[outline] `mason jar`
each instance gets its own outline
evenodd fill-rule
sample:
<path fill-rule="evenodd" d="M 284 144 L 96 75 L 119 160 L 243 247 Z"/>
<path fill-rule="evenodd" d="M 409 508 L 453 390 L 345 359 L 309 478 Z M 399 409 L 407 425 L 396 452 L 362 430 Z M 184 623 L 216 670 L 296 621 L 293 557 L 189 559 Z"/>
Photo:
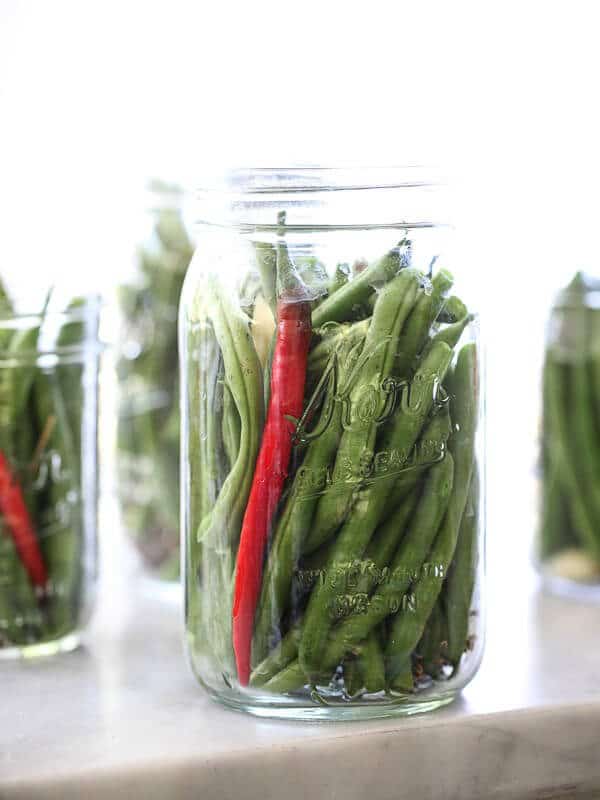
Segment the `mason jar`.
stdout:
<path fill-rule="evenodd" d="M 549 315 L 543 377 L 543 418 L 541 442 L 541 494 L 540 521 L 537 542 L 537 560 L 545 585 L 551 590 L 559 593 L 600 600 L 600 280 L 579 272 L 557 296 Z"/>
<path fill-rule="evenodd" d="M 0 658 L 47 655 L 76 648 L 91 611 L 97 571 L 97 512 L 98 490 L 97 442 L 99 346 L 98 331 L 99 301 L 94 298 L 77 298 L 67 305 L 54 303 L 50 294 L 43 307 L 23 306 L 0 286 Z"/>
<path fill-rule="evenodd" d="M 123 338 L 118 350 L 119 406 L 118 441 L 118 484 L 124 527 L 134 542 L 145 566 L 153 576 L 175 582 L 179 577 L 179 385 L 177 343 L 177 317 L 179 298 L 186 269 L 192 256 L 192 247 L 183 218 L 184 192 L 176 186 L 155 182 L 150 187 L 145 225 L 146 233 L 143 244 L 138 249 L 134 274 L 118 290 L 123 323 Z"/>
<path fill-rule="evenodd" d="M 224 704 L 262 716 L 356 718 L 418 713 L 448 704 L 476 673 L 483 650 L 483 576 L 484 494 L 482 361 L 473 280 L 450 255 L 451 230 L 440 216 L 445 193 L 414 170 L 293 169 L 236 171 L 220 185 L 198 193 L 198 248 L 185 280 L 180 315 L 180 348 L 182 368 L 182 522 L 185 541 L 185 610 L 188 654 L 195 675 L 206 690 Z"/>

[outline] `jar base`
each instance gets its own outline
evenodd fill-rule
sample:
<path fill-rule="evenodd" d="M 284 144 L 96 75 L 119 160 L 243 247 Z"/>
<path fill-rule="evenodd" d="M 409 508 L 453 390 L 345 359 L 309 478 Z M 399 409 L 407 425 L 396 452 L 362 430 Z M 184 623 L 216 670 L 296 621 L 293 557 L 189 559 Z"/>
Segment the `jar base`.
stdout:
<path fill-rule="evenodd" d="M 542 572 L 541 577 L 542 586 L 545 591 L 553 595 L 577 601 L 600 604 L 600 583 L 579 583 L 570 579 L 564 578 L 558 576 L 546 574 Z"/>
<path fill-rule="evenodd" d="M 354 700 L 345 703 L 341 701 L 328 704 L 309 706 L 297 701 L 282 699 L 276 702 L 246 698 L 242 695 L 234 695 L 218 693 L 206 688 L 213 700 L 228 708 L 262 718 L 304 721 L 327 721 L 331 722 L 356 721 L 415 715 L 434 711 L 450 704 L 459 696 L 459 690 L 451 691 L 435 697 L 425 697 L 421 700 L 403 698 L 367 701 L 363 702 Z"/>
<path fill-rule="evenodd" d="M 74 631 L 58 639 L 19 646 L 13 646 L 5 648 L 0 648 L 0 660 L 33 659 L 40 657 L 45 657 L 75 651 L 81 644 L 81 635 L 80 631 Z"/>

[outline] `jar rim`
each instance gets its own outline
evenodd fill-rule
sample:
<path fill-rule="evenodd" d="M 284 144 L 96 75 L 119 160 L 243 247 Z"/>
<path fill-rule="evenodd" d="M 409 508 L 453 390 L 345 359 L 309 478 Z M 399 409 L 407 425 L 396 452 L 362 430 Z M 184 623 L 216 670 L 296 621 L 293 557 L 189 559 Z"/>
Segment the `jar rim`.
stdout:
<path fill-rule="evenodd" d="M 237 168 L 205 179 L 196 189 L 194 223 L 201 225 L 233 227 L 240 229 L 265 231 L 350 230 L 388 227 L 397 229 L 440 227 L 445 215 L 439 213 L 439 202 L 432 202 L 433 194 L 448 186 L 436 169 L 420 165 L 394 166 L 309 166 Z M 280 211 L 286 211 L 285 219 L 277 216 Z"/>
<path fill-rule="evenodd" d="M 48 319 L 62 318 L 67 322 L 85 322 L 91 312 L 99 312 L 104 304 L 100 295 L 91 294 L 78 297 L 77 302 L 72 305 L 60 306 L 53 308 L 49 306 L 46 310 L 22 310 L 16 311 L 0 304 L 0 326 L 19 327 L 31 320 L 31 326 Z"/>
<path fill-rule="evenodd" d="M 207 178 L 205 183 L 198 186 L 198 192 L 225 191 L 232 193 L 249 194 L 313 193 L 339 191 L 353 191 L 373 189 L 390 189 L 413 188 L 442 185 L 444 182 L 432 168 L 416 165 L 364 166 L 359 165 L 347 166 L 331 165 L 235 167 L 215 177 Z"/>
<path fill-rule="evenodd" d="M 0 363 L 2 367 L 12 364 L 19 364 L 51 356 L 59 356 L 67 360 L 73 358 L 77 359 L 78 355 L 91 349 L 99 353 L 106 349 L 97 330 L 103 301 L 99 295 L 86 295 L 78 298 L 78 302 L 68 307 L 47 308 L 41 311 L 15 311 L 0 307 L 0 331 L 10 331 L 15 332 L 31 329 L 39 326 L 42 330 L 52 332 L 56 335 L 63 326 L 74 323 L 81 323 L 85 325 L 85 333 L 77 343 L 61 346 L 54 341 L 50 342 L 42 341 L 37 349 L 19 351 L 18 356 L 5 347 L 0 346 Z"/>

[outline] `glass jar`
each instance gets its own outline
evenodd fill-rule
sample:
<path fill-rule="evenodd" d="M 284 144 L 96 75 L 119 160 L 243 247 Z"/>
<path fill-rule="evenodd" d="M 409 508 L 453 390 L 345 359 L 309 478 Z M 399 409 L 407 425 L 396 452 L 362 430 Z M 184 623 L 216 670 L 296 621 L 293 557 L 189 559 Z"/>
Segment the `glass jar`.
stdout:
<path fill-rule="evenodd" d="M 477 320 L 468 275 L 453 275 L 442 263 L 450 231 L 434 217 L 442 190 L 423 181 L 416 170 L 293 169 L 236 171 L 222 187 L 200 192 L 198 247 L 185 281 L 180 314 L 182 374 L 182 498 L 185 562 L 187 648 L 195 675 L 212 696 L 227 705 L 259 715 L 298 718 L 356 718 L 418 713 L 449 703 L 477 671 L 483 648 L 483 463 L 481 361 Z"/>
<path fill-rule="evenodd" d="M 75 649 L 90 614 L 97 570 L 96 545 L 98 479 L 97 458 L 98 379 L 100 352 L 98 333 L 99 302 L 94 298 L 77 298 L 68 305 L 55 306 L 50 295 L 42 310 L 20 309 L 0 285 L 0 658 L 43 655 Z"/>
<path fill-rule="evenodd" d="M 134 541 L 144 563 L 155 576 L 172 582 L 179 579 L 179 385 L 177 343 L 177 311 L 183 279 L 193 251 L 181 214 L 184 195 L 181 189 L 155 182 L 151 188 L 151 206 L 148 216 L 149 235 L 138 251 L 136 276 L 128 283 L 120 287 L 119 296 L 125 328 L 122 344 L 119 349 L 118 373 L 120 389 L 118 436 L 119 492 L 125 528 Z"/>
<path fill-rule="evenodd" d="M 554 592 L 600 600 L 600 280 L 578 273 L 564 290 L 560 292 L 550 312 L 544 366 L 543 395 L 543 419 L 541 443 L 541 508 L 538 538 L 537 559 L 545 585 Z"/>

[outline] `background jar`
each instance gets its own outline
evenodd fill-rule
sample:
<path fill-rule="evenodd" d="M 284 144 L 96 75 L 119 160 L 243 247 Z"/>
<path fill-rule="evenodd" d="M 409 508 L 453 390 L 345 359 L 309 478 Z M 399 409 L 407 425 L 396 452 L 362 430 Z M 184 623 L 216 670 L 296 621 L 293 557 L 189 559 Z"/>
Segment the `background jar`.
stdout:
<path fill-rule="evenodd" d="M 258 714 L 294 717 L 358 717 L 420 712 L 448 703 L 476 672 L 483 647 L 483 463 L 481 356 L 472 282 L 444 257 L 451 230 L 437 223 L 440 190 L 422 180 L 417 170 L 297 170 L 235 172 L 223 188 L 200 193 L 198 247 L 185 282 L 180 315 L 182 374 L 182 502 L 184 531 L 187 644 L 192 667 L 203 686 L 220 702 Z"/>
<path fill-rule="evenodd" d="M 135 543 L 145 565 L 158 577 L 172 581 L 179 578 L 179 385 L 177 343 L 177 311 L 184 275 L 192 255 L 192 247 L 183 219 L 184 192 L 176 186 L 155 182 L 150 187 L 146 220 L 147 235 L 137 254 L 135 275 L 118 290 L 123 320 L 123 342 L 119 349 L 118 371 L 120 396 L 118 435 L 119 493 L 125 528 Z"/>
<path fill-rule="evenodd" d="M 91 611 L 97 572 L 97 527 L 98 471 L 97 443 L 99 347 L 98 331 L 99 303 L 96 298 L 78 298 L 66 306 L 51 292 L 44 305 L 20 304 L 19 297 L 0 288 L 0 563 L 0 658 L 50 654 L 75 648 Z"/>
<path fill-rule="evenodd" d="M 600 600 L 600 280 L 578 272 L 566 288 L 558 294 L 549 316 L 543 379 L 543 418 L 541 442 L 541 494 L 540 523 L 537 542 L 537 560 L 545 585 L 554 592 Z"/>

